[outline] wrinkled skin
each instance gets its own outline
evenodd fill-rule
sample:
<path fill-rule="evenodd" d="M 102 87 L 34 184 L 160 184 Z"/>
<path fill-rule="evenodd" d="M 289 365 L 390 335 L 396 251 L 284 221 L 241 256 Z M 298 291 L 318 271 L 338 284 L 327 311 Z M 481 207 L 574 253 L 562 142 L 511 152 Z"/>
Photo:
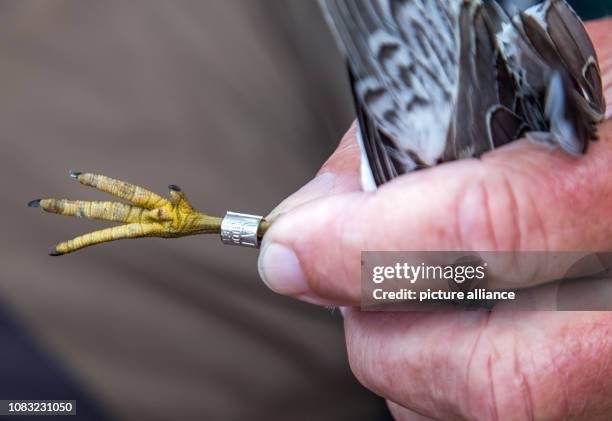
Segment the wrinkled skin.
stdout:
<path fill-rule="evenodd" d="M 593 143 L 587 155 L 579 158 L 520 141 L 486 155 L 482 159 L 456 162 L 396 179 L 373 193 L 360 192 L 358 148 L 352 128 L 314 181 L 286 200 L 272 214 L 278 218 L 264 239 L 259 269 L 267 285 L 277 292 L 320 305 L 343 306 L 348 355 L 353 372 L 366 387 L 387 399 L 393 415 L 400 420 L 431 418 L 450 419 L 514 420 L 535 419 L 611 419 L 612 407 L 612 312 L 512 312 L 364 313 L 355 308 L 360 302 L 360 250 L 612 250 L 612 121 L 607 120 L 600 128 L 600 141 Z M 600 58 L 607 101 L 612 104 L 612 19 L 587 24 Z"/>

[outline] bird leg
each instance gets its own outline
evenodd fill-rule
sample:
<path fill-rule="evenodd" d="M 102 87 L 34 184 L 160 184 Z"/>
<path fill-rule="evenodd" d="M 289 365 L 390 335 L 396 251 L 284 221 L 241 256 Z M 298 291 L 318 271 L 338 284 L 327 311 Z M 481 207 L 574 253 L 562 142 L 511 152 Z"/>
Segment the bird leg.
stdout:
<path fill-rule="evenodd" d="M 173 238 L 201 234 L 220 234 L 223 218 L 206 215 L 195 210 L 179 187 L 174 185 L 169 186 L 171 199 L 167 199 L 139 186 L 97 174 L 74 172 L 70 171 L 70 176 L 86 186 L 92 187 L 112 195 L 128 203 L 104 201 L 79 201 L 60 199 L 38 199 L 27 203 L 31 207 L 39 207 L 47 212 L 68 216 L 74 216 L 122 223 L 123 225 L 116 226 L 93 232 L 60 243 L 51 249 L 50 255 L 57 256 L 73 252 L 89 246 L 122 239 L 131 239 L 145 237 Z M 265 220 L 259 225 L 257 235 L 261 239 L 270 224 Z"/>

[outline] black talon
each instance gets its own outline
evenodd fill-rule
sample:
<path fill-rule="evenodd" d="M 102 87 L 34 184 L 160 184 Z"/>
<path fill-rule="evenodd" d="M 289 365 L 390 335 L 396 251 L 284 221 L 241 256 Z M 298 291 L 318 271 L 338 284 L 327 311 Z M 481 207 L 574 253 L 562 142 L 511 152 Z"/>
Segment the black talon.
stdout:
<path fill-rule="evenodd" d="M 53 256 L 54 257 L 63 255 L 64 253 L 59 252 L 56 248 L 57 247 L 52 247 L 49 252 L 49 256 Z"/>
<path fill-rule="evenodd" d="M 180 186 L 174 185 L 173 184 L 168 186 L 169 189 L 176 192 L 180 192 L 181 190 Z"/>
<path fill-rule="evenodd" d="M 29 202 L 28 202 L 27 206 L 33 208 L 39 208 L 40 206 L 41 199 L 35 199 L 37 200 L 33 200 Z"/>
<path fill-rule="evenodd" d="M 82 172 L 78 172 L 73 170 L 70 170 L 69 173 L 70 177 L 76 179 L 82 174 Z"/>

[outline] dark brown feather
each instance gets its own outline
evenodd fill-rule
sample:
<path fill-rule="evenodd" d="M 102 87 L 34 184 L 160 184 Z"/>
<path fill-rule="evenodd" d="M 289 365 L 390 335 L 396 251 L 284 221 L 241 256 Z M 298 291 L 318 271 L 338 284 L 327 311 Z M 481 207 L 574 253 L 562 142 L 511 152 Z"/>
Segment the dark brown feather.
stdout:
<path fill-rule="evenodd" d="M 548 32 L 553 43 L 567 67 L 570 74 L 588 94 L 588 100 L 597 112 L 604 115 L 605 107 L 605 100 L 603 96 L 602 80 L 595 49 L 580 19 L 565 1 L 553 0 L 546 17 L 549 27 Z"/>

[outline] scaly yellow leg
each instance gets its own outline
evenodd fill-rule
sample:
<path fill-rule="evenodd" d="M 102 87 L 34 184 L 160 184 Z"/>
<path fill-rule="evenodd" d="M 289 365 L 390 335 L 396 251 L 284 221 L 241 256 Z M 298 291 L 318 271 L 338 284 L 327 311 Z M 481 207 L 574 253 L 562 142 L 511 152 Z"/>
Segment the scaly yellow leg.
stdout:
<path fill-rule="evenodd" d="M 62 199 L 39 199 L 27 203 L 31 207 L 39 207 L 47 212 L 68 216 L 82 217 L 123 223 L 124 225 L 117 226 L 86 234 L 59 244 L 51 249 L 50 255 L 57 256 L 73 252 L 88 246 L 121 239 L 130 239 L 146 237 L 157 237 L 172 238 L 185 236 L 220 232 L 222 218 L 211 216 L 198 212 L 193 208 L 180 188 L 174 185 L 169 186 L 171 199 L 167 199 L 141 187 L 123 181 L 117 180 L 99 174 L 71 172 L 70 175 L 84 185 L 96 188 L 124 200 L 129 203 L 102 201 L 77 201 Z M 265 220 L 260 226 L 259 236 L 263 236 L 269 225 Z"/>

